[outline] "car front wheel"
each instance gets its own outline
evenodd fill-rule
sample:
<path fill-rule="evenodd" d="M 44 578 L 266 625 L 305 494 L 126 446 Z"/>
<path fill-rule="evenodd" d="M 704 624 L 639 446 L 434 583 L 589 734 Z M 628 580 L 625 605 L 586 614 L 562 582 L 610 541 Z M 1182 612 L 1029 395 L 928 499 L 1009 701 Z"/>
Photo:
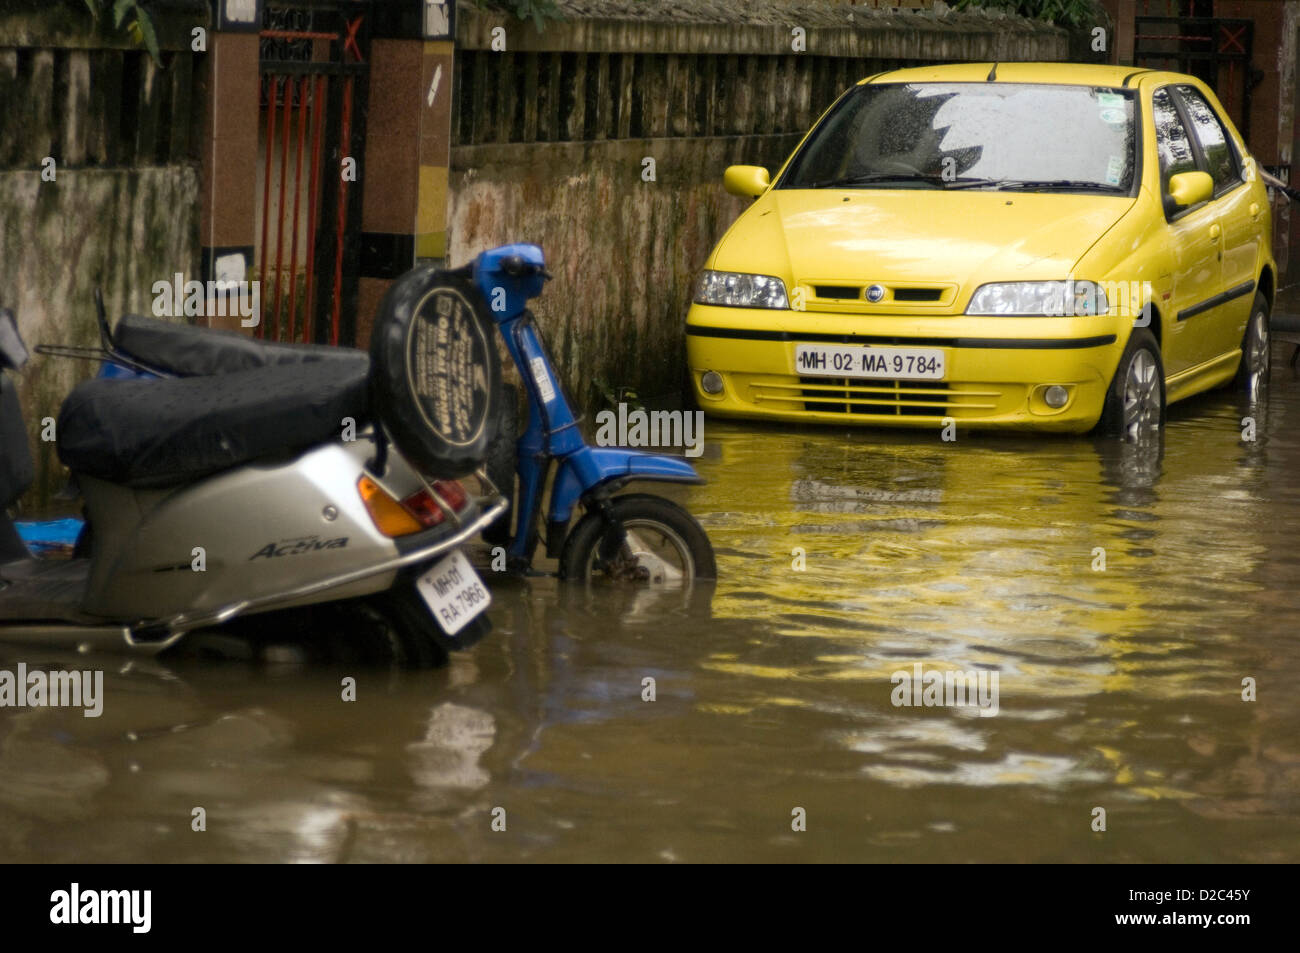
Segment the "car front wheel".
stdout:
<path fill-rule="evenodd" d="M 1106 434 L 1120 436 L 1130 440 L 1140 439 L 1159 429 L 1165 422 L 1165 393 L 1163 368 L 1157 343 L 1150 331 L 1140 328 L 1134 330 L 1119 363 L 1107 394 L 1098 428 Z"/>
<path fill-rule="evenodd" d="M 1262 294 L 1256 294 L 1242 342 L 1242 355 L 1234 385 L 1252 400 L 1256 400 L 1267 386 L 1271 364 L 1271 341 L 1269 331 L 1269 308 L 1267 300 Z"/>

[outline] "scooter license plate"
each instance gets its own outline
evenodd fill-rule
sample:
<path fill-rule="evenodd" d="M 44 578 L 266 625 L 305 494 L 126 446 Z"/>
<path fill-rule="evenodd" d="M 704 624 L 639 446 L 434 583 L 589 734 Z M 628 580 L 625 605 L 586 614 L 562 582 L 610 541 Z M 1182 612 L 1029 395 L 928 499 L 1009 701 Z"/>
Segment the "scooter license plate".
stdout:
<path fill-rule="evenodd" d="M 492 601 L 490 593 L 462 551 L 456 550 L 441 560 L 417 579 L 417 589 L 428 607 L 447 635 L 454 635 L 476 617 L 486 610 Z"/>

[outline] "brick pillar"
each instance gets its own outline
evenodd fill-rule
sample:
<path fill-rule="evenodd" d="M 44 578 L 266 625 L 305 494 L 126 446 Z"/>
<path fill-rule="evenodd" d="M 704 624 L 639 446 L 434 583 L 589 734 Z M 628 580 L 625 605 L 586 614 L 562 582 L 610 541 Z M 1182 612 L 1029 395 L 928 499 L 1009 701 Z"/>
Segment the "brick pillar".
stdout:
<path fill-rule="evenodd" d="M 441 262 L 445 259 L 447 243 L 448 173 L 450 155 L 452 108 L 452 81 L 454 61 L 454 44 L 449 40 L 441 41 L 431 40 L 424 43 L 422 63 L 422 81 L 426 94 L 421 104 L 419 150 L 420 172 L 416 254 L 419 259 Z"/>
<path fill-rule="evenodd" d="M 199 280 L 252 280 L 255 233 L 259 99 L 259 40 L 262 0 L 213 0 L 213 28 L 208 36 L 208 50 L 203 69 L 204 115 L 201 150 L 202 186 L 200 225 L 201 270 Z M 225 327 L 238 327 L 238 318 L 214 318 L 211 323 Z"/>
<path fill-rule="evenodd" d="M 378 306 L 393 280 L 415 265 L 417 259 L 441 259 L 445 253 L 445 242 L 454 24 L 454 4 L 432 0 L 401 0 L 389 6 L 374 8 L 379 18 L 372 27 L 369 104 L 361 175 L 363 179 L 361 258 L 357 302 L 357 346 L 366 347 Z"/>
<path fill-rule="evenodd" d="M 1115 64 L 1132 65 L 1134 60 L 1136 0 L 1117 0 L 1117 8 L 1114 13 L 1115 25 L 1114 47 Z"/>

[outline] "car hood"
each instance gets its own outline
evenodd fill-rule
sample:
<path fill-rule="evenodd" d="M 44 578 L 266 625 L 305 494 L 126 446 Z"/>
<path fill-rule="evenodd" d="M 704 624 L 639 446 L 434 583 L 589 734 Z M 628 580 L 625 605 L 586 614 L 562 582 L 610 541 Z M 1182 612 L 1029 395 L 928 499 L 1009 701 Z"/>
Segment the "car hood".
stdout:
<path fill-rule="evenodd" d="M 1135 204 L 1133 198 L 1064 193 L 1028 193 L 967 190 L 770 190 L 742 215 L 719 246 L 711 268 L 778 275 L 793 285 L 899 283 L 957 286 L 943 298 L 954 306 L 962 306 L 977 286 L 990 281 L 1057 280 L 1072 276 L 1072 269 L 1085 252 Z"/>

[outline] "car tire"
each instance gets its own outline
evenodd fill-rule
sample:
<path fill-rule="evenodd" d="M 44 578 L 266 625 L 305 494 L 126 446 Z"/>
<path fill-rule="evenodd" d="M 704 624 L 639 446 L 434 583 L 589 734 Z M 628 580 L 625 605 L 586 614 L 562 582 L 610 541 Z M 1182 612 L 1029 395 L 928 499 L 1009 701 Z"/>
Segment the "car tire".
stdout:
<path fill-rule="evenodd" d="M 503 545 L 510 541 L 512 519 L 515 511 L 514 494 L 517 466 L 517 441 L 519 434 L 519 389 L 512 382 L 501 385 L 497 431 L 487 453 L 485 464 L 488 477 L 506 499 L 512 503 L 510 507 L 482 532 L 483 539 L 490 544 Z"/>
<path fill-rule="evenodd" d="M 473 473 L 483 460 L 496 431 L 500 368 L 494 337 L 494 326 L 481 293 L 470 281 L 430 267 L 420 267 L 407 272 L 394 283 L 381 303 L 371 341 L 370 399 L 372 408 L 409 461 L 433 478 L 457 478 Z"/>
<path fill-rule="evenodd" d="M 1145 328 L 1135 328 L 1121 357 L 1106 396 L 1098 427 L 1103 434 L 1134 439 L 1164 426 L 1166 413 L 1164 374 L 1159 347 L 1150 331 Z"/>
<path fill-rule="evenodd" d="M 1262 293 L 1256 293 L 1241 345 L 1242 355 L 1234 381 L 1234 387 L 1252 399 L 1259 397 L 1267 388 L 1271 364 L 1271 339 L 1269 331 L 1270 311 L 1268 302 Z"/>

